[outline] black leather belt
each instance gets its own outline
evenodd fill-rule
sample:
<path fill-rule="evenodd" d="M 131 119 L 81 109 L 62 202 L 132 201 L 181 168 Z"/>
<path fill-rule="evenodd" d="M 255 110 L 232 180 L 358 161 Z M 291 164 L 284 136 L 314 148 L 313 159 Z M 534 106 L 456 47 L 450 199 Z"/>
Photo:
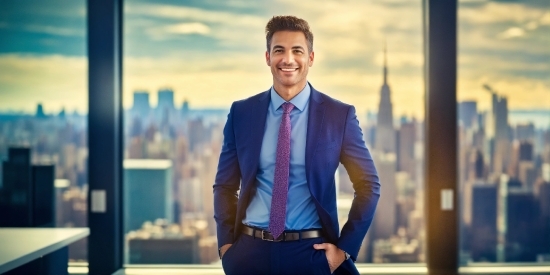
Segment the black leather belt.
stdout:
<path fill-rule="evenodd" d="M 273 236 L 269 231 L 264 230 L 250 227 L 246 225 L 243 225 L 242 233 L 246 234 L 253 237 L 261 239 L 267 241 L 275 242 L 288 241 L 293 241 L 302 239 L 317 238 L 322 236 L 322 230 L 308 230 L 292 232 L 283 232 L 276 240 Z"/>

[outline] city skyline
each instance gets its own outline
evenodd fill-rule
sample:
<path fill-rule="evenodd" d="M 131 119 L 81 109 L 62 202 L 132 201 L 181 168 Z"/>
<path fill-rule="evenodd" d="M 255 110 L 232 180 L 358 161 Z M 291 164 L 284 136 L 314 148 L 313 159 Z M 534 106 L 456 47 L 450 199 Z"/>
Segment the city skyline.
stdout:
<path fill-rule="evenodd" d="M 265 49 L 262 26 L 272 14 L 294 13 L 309 20 L 315 34 L 316 62 L 311 71 L 310 80 L 315 87 L 345 102 L 354 102 L 359 112 L 377 112 L 378 88 L 381 83 L 379 67 L 383 64 L 383 42 L 388 44 L 388 65 L 392 67 L 395 116 L 407 115 L 424 118 L 422 63 L 421 3 L 406 1 L 332 2 L 327 4 L 330 8 L 291 1 L 279 1 L 277 6 L 261 2 L 246 5 L 241 1 L 214 2 L 190 1 L 184 7 L 173 1 L 151 3 L 144 1 L 127 1 L 125 8 L 124 90 L 123 103 L 126 109 L 131 105 L 132 91 L 139 89 L 152 90 L 168 86 L 174 89 L 177 102 L 186 98 L 197 107 L 227 108 L 231 102 L 247 97 L 269 88 L 271 81 L 263 56 Z M 477 100 L 480 109 L 490 109 L 490 100 L 483 91 L 482 85 L 488 83 L 511 100 L 510 109 L 550 109 L 550 81 L 546 76 L 550 70 L 550 54 L 545 47 L 550 26 L 550 4 L 538 1 L 509 2 L 487 1 L 459 1 L 458 101 Z M 52 112 L 59 112 L 63 106 L 69 112 L 76 110 L 83 114 L 87 110 L 85 39 L 85 2 L 74 1 L 68 6 L 56 1 L 47 4 L 60 9 L 44 8 L 44 2 L 29 6 L 3 1 L 7 5 L 0 17 L 0 33 L 15 42 L 0 45 L 0 110 L 33 112 L 35 103 L 27 102 L 29 97 L 37 98 Z M 38 41 L 23 47 L 16 47 L 26 41 Z M 41 20 L 48 20 L 48 24 L 40 25 Z M 530 51 L 517 51 L 523 47 Z"/>
<path fill-rule="evenodd" d="M 355 105 L 365 140 L 376 164 L 384 191 L 372 226 L 364 241 L 358 262 L 421 262 L 425 261 L 424 180 L 424 110 L 421 1 L 395 0 L 328 2 L 322 5 L 284 0 L 275 2 L 221 1 L 187 1 L 184 6 L 175 0 L 154 3 L 147 0 L 126 0 L 125 5 L 123 75 L 123 135 L 126 225 L 125 258 L 130 263 L 163 263 L 162 251 L 184 246 L 190 257 L 174 259 L 175 263 L 217 263 L 212 187 L 223 137 L 223 127 L 231 102 L 265 91 L 273 83 L 264 59 L 265 43 L 263 27 L 272 14 L 295 14 L 308 20 L 315 35 L 316 60 L 308 78 L 313 86 L 333 97 Z M 542 226 L 550 217 L 550 174 L 550 52 L 547 48 L 550 25 L 550 2 L 526 1 L 459 0 L 457 91 L 458 159 L 457 194 L 460 201 L 461 261 L 550 261 L 550 248 L 535 244 L 525 231 L 549 229 Z M 85 1 L 77 0 L 66 6 L 59 0 L 21 4 L 8 0 L 0 3 L 0 34 L 11 41 L 0 45 L 0 159 L 5 158 L 7 149 L 14 145 L 32 147 L 32 162 L 55 164 L 55 178 L 65 184 L 56 189 L 57 226 L 86 226 L 88 150 Z M 354 190 L 345 170 L 341 167 L 337 170 L 338 206 L 340 225 L 346 220 Z M 86 260 L 86 245 L 83 241 L 71 254 L 72 259 Z M 541 220 L 514 210 L 516 206 L 530 213 L 541 210 Z M 498 239 L 478 238 L 487 232 L 498 234 Z M 164 194 L 148 192 L 154 184 Z M 516 223 L 524 227 L 514 230 L 509 228 Z M 162 242 L 182 238 L 180 242 Z M 532 249 L 523 254 L 522 248 Z"/>
<path fill-rule="evenodd" d="M 221 111 L 207 113 L 200 109 L 189 108 L 189 104 L 176 104 L 173 90 L 162 88 L 158 91 L 162 103 L 154 109 L 149 103 L 149 93 L 135 91 L 136 104 L 124 112 L 125 184 L 136 184 L 136 189 L 125 195 L 126 225 L 132 229 L 127 236 L 126 260 L 131 263 L 163 263 L 163 259 L 172 263 L 216 263 L 215 251 L 211 185 L 214 177 L 222 139 L 222 129 L 226 114 Z M 476 102 L 463 102 L 459 104 L 460 136 L 460 198 L 468 208 L 462 213 L 470 213 L 461 224 L 464 235 L 479 232 L 499 232 L 499 242 L 481 237 L 484 242 L 464 242 L 461 247 L 464 261 L 533 261 L 535 256 L 544 260 L 550 252 L 543 246 L 536 246 L 522 230 L 507 230 L 499 223 L 481 222 L 477 211 L 467 209 L 488 208 L 494 211 L 482 214 L 493 220 L 509 217 L 527 229 L 544 230 L 536 224 L 535 216 L 521 216 L 512 207 L 502 208 L 503 200 L 508 200 L 530 211 L 540 203 L 550 201 L 550 183 L 539 179 L 550 178 L 550 128 L 535 130 L 534 125 L 509 125 L 508 99 L 487 87 L 493 102 L 491 112 L 479 112 Z M 372 116 L 360 121 L 385 189 L 375 219 L 358 257 L 359 262 L 421 262 L 425 260 L 423 204 L 423 140 L 421 130 L 424 126 L 421 120 L 403 121 L 398 125 L 389 124 L 392 112 L 380 114 L 378 121 Z M 68 226 L 85 223 L 86 161 L 86 117 L 57 116 L 45 118 L 38 107 L 37 116 L 22 117 L 17 120 L 0 120 L 0 126 L 7 138 L 0 142 L 0 149 L 8 147 L 12 139 L 37 147 L 31 158 L 36 161 L 49 159 L 55 163 L 58 178 L 69 181 L 57 198 L 63 207 L 56 208 L 60 218 L 57 224 Z M 353 189 L 345 170 L 339 169 L 338 184 L 340 193 L 338 199 L 341 224 L 347 219 L 345 212 L 350 206 Z M 162 171 L 163 176 L 154 176 L 164 184 L 165 199 L 152 198 L 152 193 L 147 191 L 152 181 L 143 179 L 152 176 L 152 168 Z M 187 235 L 186 254 L 196 256 L 169 260 L 157 255 L 180 246 L 180 242 L 171 241 Z M 388 86 L 393 80 L 387 78 L 381 88 L 381 105 L 392 105 Z M 373 137 L 383 128 L 386 140 L 395 135 L 396 148 L 377 145 L 384 137 Z M 494 205 L 484 203 L 483 196 L 490 196 L 504 187 L 510 191 L 509 195 L 484 201 Z M 165 209 L 152 214 L 144 210 L 135 211 L 136 204 L 149 210 L 149 204 L 157 203 Z M 85 242 L 81 242 L 70 256 L 82 260 L 85 256 Z M 544 196 L 535 197 L 534 189 L 537 185 Z M 479 186 L 492 186 L 489 192 L 480 192 Z M 527 253 L 521 254 L 518 246 L 532 249 Z M 156 218 L 165 218 L 162 226 L 150 226 L 159 222 Z M 129 173 L 148 173 L 134 176 L 134 181 Z M 159 230 L 168 233 L 159 239 Z M 388 68 L 383 65 L 383 72 L 389 72 Z M 471 162 L 471 151 L 475 157 Z M 512 148 L 512 154 L 505 154 Z"/>

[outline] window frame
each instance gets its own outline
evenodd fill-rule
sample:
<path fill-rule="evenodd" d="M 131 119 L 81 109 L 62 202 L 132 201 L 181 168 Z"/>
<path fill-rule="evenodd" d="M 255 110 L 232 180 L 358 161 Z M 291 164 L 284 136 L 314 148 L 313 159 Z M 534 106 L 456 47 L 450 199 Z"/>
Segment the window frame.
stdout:
<path fill-rule="evenodd" d="M 124 267 L 123 200 L 122 160 L 123 162 L 122 87 L 123 0 L 97 0 L 87 1 L 89 108 L 89 163 L 88 224 L 90 228 L 89 245 L 89 274 L 111 274 Z M 459 228 L 457 138 L 457 18 L 458 0 L 422 0 L 423 11 L 422 15 L 424 50 L 425 120 L 425 186 L 426 240 L 427 250 L 426 267 L 431 272 L 450 274 L 458 272 L 459 266 Z M 91 192 L 103 189 L 106 193 L 106 212 L 93 212 Z M 452 191 L 452 210 L 441 210 L 442 189 Z M 357 264 L 361 270 L 371 264 Z M 197 268 L 197 265 L 189 265 L 188 268 Z M 423 263 L 413 266 L 422 267 Z M 501 263 L 490 266 L 502 266 Z"/>

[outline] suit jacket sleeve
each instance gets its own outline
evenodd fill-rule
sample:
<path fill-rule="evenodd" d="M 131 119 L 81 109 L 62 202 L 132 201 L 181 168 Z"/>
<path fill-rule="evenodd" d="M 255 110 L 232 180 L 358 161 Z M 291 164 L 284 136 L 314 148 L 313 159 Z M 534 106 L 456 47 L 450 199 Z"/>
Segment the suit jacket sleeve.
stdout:
<path fill-rule="evenodd" d="M 355 194 L 349 214 L 348 220 L 343 226 L 340 237 L 337 244 L 339 248 L 349 253 L 353 260 L 356 260 L 361 244 L 372 221 L 380 194 L 380 184 L 373 160 L 368 150 L 362 137 L 362 132 L 357 119 L 354 106 L 350 106 L 347 116 L 342 145 L 340 161 L 345 167 L 355 190 Z"/>
<path fill-rule="evenodd" d="M 217 230 L 218 246 L 220 247 L 224 245 L 233 243 L 234 230 L 236 215 L 238 197 L 238 193 L 241 177 L 236 148 L 233 124 L 234 110 L 234 103 L 231 107 L 226 124 L 224 128 L 224 139 L 220 156 L 215 182 L 213 186 L 214 198 L 214 216 L 217 226 Z"/>

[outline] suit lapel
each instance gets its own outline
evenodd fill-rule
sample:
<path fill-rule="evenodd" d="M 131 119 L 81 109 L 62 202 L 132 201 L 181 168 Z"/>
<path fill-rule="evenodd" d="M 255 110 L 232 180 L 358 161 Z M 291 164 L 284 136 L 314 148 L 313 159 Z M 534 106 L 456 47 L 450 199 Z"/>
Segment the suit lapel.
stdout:
<path fill-rule="evenodd" d="M 312 166 L 312 160 L 314 159 L 319 135 L 323 125 L 324 119 L 324 115 L 325 109 L 323 105 L 323 100 L 320 93 L 311 86 L 311 92 L 309 105 L 308 124 L 307 128 L 305 164 L 306 164 L 306 178 L 310 186 L 310 190 L 313 194 L 311 182 L 312 182 L 311 176 L 313 167 Z"/>
<path fill-rule="evenodd" d="M 249 173 L 247 173 L 250 178 L 247 180 L 243 181 L 243 183 L 253 182 L 258 168 L 262 143 L 265 130 L 265 126 L 270 100 L 269 94 L 270 90 L 268 90 L 261 95 L 251 108 L 250 112 L 246 112 L 252 115 L 247 119 L 246 123 L 249 124 L 245 127 L 249 129 L 248 134 L 249 135 L 247 139 L 250 143 L 250 160 Z"/>

